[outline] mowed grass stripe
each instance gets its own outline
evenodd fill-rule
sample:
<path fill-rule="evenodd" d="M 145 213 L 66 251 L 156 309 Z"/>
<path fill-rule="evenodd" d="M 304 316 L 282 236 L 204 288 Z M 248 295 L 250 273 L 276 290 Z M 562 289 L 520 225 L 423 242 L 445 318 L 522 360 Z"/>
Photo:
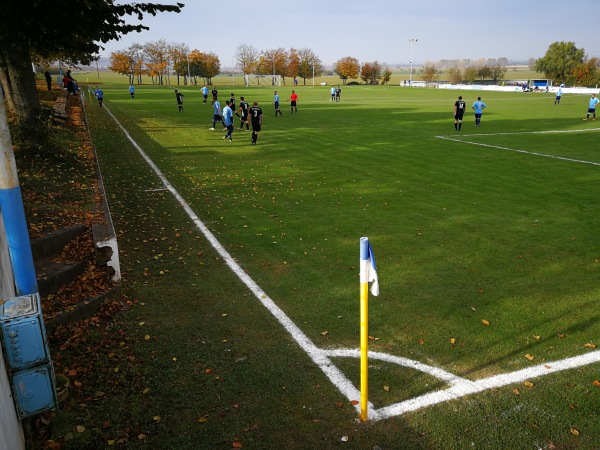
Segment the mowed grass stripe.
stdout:
<path fill-rule="evenodd" d="M 470 317 L 473 327 L 464 339 L 476 344 L 479 324 L 469 305 L 492 282 L 494 296 L 480 313 L 511 317 L 522 305 L 511 304 L 497 311 L 493 304 L 504 298 L 508 304 L 519 289 L 526 305 L 561 291 L 549 276 L 539 277 L 539 270 L 518 260 L 522 252 L 539 263 L 553 266 L 559 244 L 570 257 L 557 259 L 579 261 L 581 254 L 571 255 L 568 246 L 579 246 L 574 236 L 581 220 L 573 196 L 583 195 L 570 178 L 574 171 L 513 155 L 484 152 L 467 146 L 439 144 L 432 133 L 453 126 L 450 113 L 431 106 L 446 97 L 445 107 L 456 94 L 388 88 L 384 94 L 346 88 L 340 104 L 333 104 L 313 90 L 300 91 L 300 113 L 292 117 L 283 105 L 284 117 L 274 118 L 271 102 L 262 102 L 266 122 L 257 149 L 236 140 L 233 145 L 220 142 L 220 134 L 192 124 L 210 117 L 209 106 L 185 99 L 195 117 L 182 119 L 182 131 L 198 138 L 188 160 L 181 153 L 182 137 L 177 129 L 152 134 L 164 159 L 164 150 L 177 149 L 177 167 L 170 169 L 166 158 L 166 170 L 186 171 L 186 177 L 200 183 L 201 204 L 216 230 L 232 245 L 243 266 L 279 300 L 292 317 L 307 322 L 309 336 L 316 337 L 331 322 L 327 315 L 316 318 L 313 309 L 339 310 L 346 319 L 340 327 L 340 344 L 350 344 L 356 331 L 351 311 L 354 306 L 353 281 L 354 239 L 366 233 L 383 248 L 378 257 L 382 278 L 394 291 L 386 294 L 392 305 L 420 317 L 426 309 L 447 308 L 455 312 L 445 317 L 433 341 L 440 341 L 445 332 L 461 327 L 459 317 Z M 492 94 L 488 102 L 493 113 L 484 114 L 483 126 L 506 130 L 506 121 L 520 119 L 531 128 L 530 118 L 544 101 L 524 97 L 525 107 L 514 94 Z M 402 342 L 409 337 L 392 322 L 384 328 L 391 342 Z M 437 355 L 438 349 L 429 349 L 426 356 L 439 358 L 441 362 L 452 359 L 452 354 Z M 167 106 L 173 110 L 165 121 L 180 120 L 173 103 Z M 258 94 L 245 97 L 270 98 L 272 89 L 264 89 Z M 407 287 L 404 272 L 420 274 Z M 566 191 L 549 197 L 548 191 L 557 191 L 557 180 Z M 407 95 L 415 95 L 407 108 L 402 103 Z M 584 247 L 588 268 L 594 258 Z M 283 276 L 271 267 L 283 267 L 289 278 Z M 330 286 L 333 296 L 322 290 L 323 285 Z M 411 322 L 410 313 L 398 320 Z M 433 333 L 423 323 L 424 335 Z M 501 97 L 503 108 L 492 102 Z M 508 325 L 504 333 L 514 334 Z"/>

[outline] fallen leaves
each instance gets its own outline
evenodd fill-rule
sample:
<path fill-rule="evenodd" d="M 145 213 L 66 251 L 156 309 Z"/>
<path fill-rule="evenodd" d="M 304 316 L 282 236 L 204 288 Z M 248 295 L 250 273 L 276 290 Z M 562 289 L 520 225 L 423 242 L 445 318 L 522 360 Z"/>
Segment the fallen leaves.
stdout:
<path fill-rule="evenodd" d="M 491 325 L 490 324 L 490 321 L 489 321 L 485 319 L 481 319 L 481 323 L 487 326 Z"/>

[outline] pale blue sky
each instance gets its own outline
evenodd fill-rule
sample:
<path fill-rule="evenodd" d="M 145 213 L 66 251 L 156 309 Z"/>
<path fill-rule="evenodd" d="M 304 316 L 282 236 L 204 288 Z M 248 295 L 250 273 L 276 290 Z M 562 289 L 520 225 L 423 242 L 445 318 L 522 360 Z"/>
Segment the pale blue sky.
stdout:
<path fill-rule="evenodd" d="M 411 53 L 409 39 L 415 38 L 413 62 L 417 64 L 444 59 L 470 59 L 506 57 L 510 60 L 526 60 L 543 56 L 551 43 L 557 41 L 573 41 L 579 48 L 583 47 L 588 55 L 600 57 L 600 0 L 504 0 L 500 1 L 484 0 L 413 0 L 409 2 L 398 0 L 328 0 L 227 0 L 220 2 L 207 2 L 199 0 L 179 0 L 186 5 L 180 14 L 166 13 L 146 17 L 143 23 L 151 28 L 148 32 L 129 34 L 121 40 L 106 44 L 105 57 L 112 51 L 124 50 L 133 43 L 145 43 L 163 38 L 169 43 L 185 43 L 192 49 L 217 53 L 223 67 L 231 66 L 236 49 L 241 44 L 253 45 L 258 51 L 276 48 L 310 48 L 328 65 L 345 56 L 353 56 L 361 62 L 376 61 L 392 65 L 410 63 Z M 171 0 L 156 2 L 175 4 Z"/>

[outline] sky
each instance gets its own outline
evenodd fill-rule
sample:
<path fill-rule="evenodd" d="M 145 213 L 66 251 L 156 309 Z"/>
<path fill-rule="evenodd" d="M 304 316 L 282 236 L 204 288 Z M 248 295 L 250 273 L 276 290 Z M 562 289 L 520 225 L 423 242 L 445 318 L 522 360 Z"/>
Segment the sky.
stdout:
<path fill-rule="evenodd" d="M 411 60 L 416 65 L 440 60 L 494 58 L 507 57 L 511 62 L 543 57 L 550 44 L 557 41 L 573 41 L 578 48 L 584 48 L 587 55 L 600 57 L 600 0 L 504 0 L 500 1 L 484 0 L 414 0 L 407 2 L 400 0 L 314 0 L 227 0 L 223 3 L 200 0 L 178 0 L 185 5 L 181 13 L 161 13 L 156 16 L 146 15 L 142 23 L 151 30 L 126 35 L 120 40 L 107 43 L 101 55 L 108 57 L 111 52 L 125 50 L 134 43 L 142 44 L 163 39 L 170 43 L 185 43 L 192 49 L 218 54 L 223 68 L 232 66 L 237 48 L 243 44 L 250 45 L 259 51 L 280 48 L 311 49 L 325 65 L 331 65 L 341 58 L 351 55 L 362 63 L 376 61 L 390 65 L 408 65 Z M 158 3 L 175 4 L 173 0 L 154 0 Z"/>

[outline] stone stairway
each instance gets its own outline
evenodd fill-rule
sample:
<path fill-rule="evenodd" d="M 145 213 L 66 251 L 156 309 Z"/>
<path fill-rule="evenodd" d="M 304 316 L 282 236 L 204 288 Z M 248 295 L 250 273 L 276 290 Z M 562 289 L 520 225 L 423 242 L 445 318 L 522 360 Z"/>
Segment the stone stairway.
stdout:
<path fill-rule="evenodd" d="M 83 273 L 87 265 L 92 259 L 96 259 L 96 263 L 104 264 L 107 260 L 97 261 L 98 257 L 101 257 L 102 248 L 90 248 L 88 254 L 84 254 L 78 261 L 63 262 L 59 257 L 64 248 L 70 243 L 86 233 L 93 232 L 89 228 L 83 225 L 75 225 L 68 228 L 59 230 L 31 240 L 31 245 L 37 279 L 39 293 L 42 299 L 58 292 L 60 288 L 71 283 L 82 282 L 76 281 L 77 277 Z M 115 282 L 106 291 L 92 298 L 83 298 L 75 305 L 55 315 L 50 319 L 46 319 L 45 327 L 48 333 L 52 334 L 59 325 L 86 319 L 95 314 L 102 303 L 108 300 L 120 300 L 122 296 L 122 287 L 120 282 Z"/>

